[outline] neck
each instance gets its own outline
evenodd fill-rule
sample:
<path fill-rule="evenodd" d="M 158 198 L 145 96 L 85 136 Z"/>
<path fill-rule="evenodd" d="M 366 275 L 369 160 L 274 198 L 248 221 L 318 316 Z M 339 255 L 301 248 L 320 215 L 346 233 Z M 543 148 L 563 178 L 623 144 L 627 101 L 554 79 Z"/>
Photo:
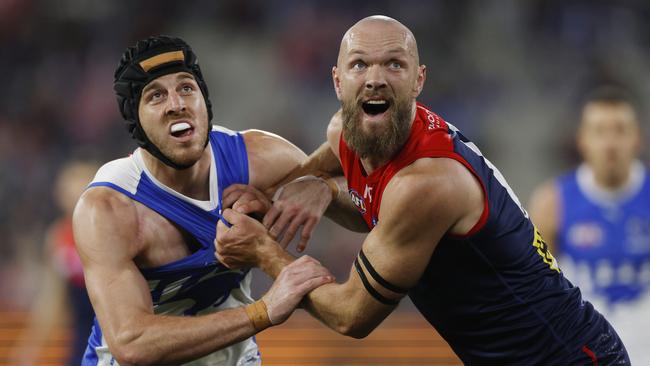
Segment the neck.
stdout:
<path fill-rule="evenodd" d="M 594 180 L 597 186 L 605 190 L 611 191 L 615 191 L 620 189 L 627 185 L 630 179 L 631 171 L 631 166 L 627 166 L 620 171 L 615 174 L 610 173 L 600 172 L 593 170 L 594 174 Z"/>
<path fill-rule="evenodd" d="M 199 200 L 207 200 L 210 198 L 209 181 L 209 177 L 211 162 L 211 151 L 207 146 L 200 158 L 193 166 L 183 170 L 177 170 L 165 164 L 145 150 L 141 149 L 143 160 L 147 168 L 158 181 L 177 192 L 189 197 Z"/>
<path fill-rule="evenodd" d="M 372 172 L 388 163 L 391 160 L 399 153 L 408 140 L 407 138 L 400 147 L 396 149 L 390 154 L 386 156 L 370 156 L 365 158 L 361 158 L 361 163 L 365 171 L 369 176 Z M 410 112 L 409 125 L 409 132 L 412 127 L 416 114 L 416 104 L 415 99 L 412 104 Z"/>

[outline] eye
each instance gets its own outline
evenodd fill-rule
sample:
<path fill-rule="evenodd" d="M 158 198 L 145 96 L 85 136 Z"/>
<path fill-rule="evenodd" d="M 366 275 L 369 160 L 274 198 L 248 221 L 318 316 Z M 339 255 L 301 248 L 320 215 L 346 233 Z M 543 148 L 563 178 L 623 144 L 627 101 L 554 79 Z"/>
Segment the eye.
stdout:
<path fill-rule="evenodd" d="M 192 93 L 190 92 L 194 91 L 194 86 L 190 84 L 184 84 L 182 87 L 182 92 L 187 93 Z"/>
<path fill-rule="evenodd" d="M 155 91 L 151 93 L 149 97 L 150 100 L 155 102 L 156 101 L 161 99 L 163 95 L 160 91 Z"/>
<path fill-rule="evenodd" d="M 397 70 L 402 68 L 402 64 L 396 61 L 391 61 L 389 64 L 389 68 Z"/>
<path fill-rule="evenodd" d="M 356 61 L 352 63 L 351 69 L 354 70 L 363 70 L 367 65 L 362 61 Z"/>

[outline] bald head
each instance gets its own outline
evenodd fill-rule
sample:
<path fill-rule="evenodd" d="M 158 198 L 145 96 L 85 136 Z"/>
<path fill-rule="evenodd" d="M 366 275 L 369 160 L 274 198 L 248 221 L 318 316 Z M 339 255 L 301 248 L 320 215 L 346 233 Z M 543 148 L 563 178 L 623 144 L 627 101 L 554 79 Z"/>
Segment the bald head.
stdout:
<path fill-rule="evenodd" d="M 374 15 L 362 19 L 352 26 L 343 36 L 340 47 L 337 64 L 340 67 L 343 58 L 352 52 L 356 52 L 359 45 L 363 46 L 376 44 L 379 45 L 387 44 L 397 45 L 403 47 L 407 54 L 412 57 L 417 66 L 419 63 L 419 55 L 416 40 L 413 34 L 408 28 L 398 21 L 390 17 L 379 15 Z"/>

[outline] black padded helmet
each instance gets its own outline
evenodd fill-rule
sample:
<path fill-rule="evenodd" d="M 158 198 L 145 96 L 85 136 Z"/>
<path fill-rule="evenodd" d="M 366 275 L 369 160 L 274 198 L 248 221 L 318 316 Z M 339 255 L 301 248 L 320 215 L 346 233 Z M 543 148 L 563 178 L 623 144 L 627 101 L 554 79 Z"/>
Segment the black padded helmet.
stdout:
<path fill-rule="evenodd" d="M 142 91 L 149 82 L 161 76 L 178 72 L 187 72 L 193 75 L 201 91 L 205 101 L 208 114 L 208 135 L 212 129 L 212 112 L 208 89 L 201 72 L 197 58 L 189 45 L 180 38 L 161 35 L 151 37 L 137 42 L 136 46 L 128 47 L 124 52 L 114 75 L 114 90 L 116 94 L 119 109 L 126 123 L 126 127 L 138 144 L 167 165 L 177 169 L 185 169 L 190 167 L 177 164 L 172 161 L 159 150 L 147 137 L 140 123 L 138 109 Z M 206 137 L 206 145 L 209 138 Z"/>

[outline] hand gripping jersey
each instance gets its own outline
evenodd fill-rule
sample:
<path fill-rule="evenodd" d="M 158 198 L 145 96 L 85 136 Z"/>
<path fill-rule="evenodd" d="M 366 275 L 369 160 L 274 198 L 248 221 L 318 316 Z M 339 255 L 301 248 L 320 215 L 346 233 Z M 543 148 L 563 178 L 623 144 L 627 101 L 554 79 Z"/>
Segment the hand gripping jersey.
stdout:
<path fill-rule="evenodd" d="M 400 152 L 384 166 L 366 176 L 359 158 L 341 138 L 339 149 L 343 170 L 348 182 L 350 196 L 370 228 L 381 224 L 377 220 L 381 207 L 383 190 L 394 175 L 401 169 L 421 158 L 451 158 L 463 164 L 481 184 L 485 198 L 485 208 L 479 221 L 466 236 L 445 235 L 440 241 L 419 281 L 408 293 L 417 308 L 445 339 L 463 362 L 469 365 L 565 365 L 620 364 L 627 362 L 624 348 L 613 329 L 591 304 L 582 300 L 579 289 L 566 280 L 546 245 L 500 173 L 480 152 L 477 147 L 452 126 L 418 103 L 417 111 L 408 140 Z"/>
<path fill-rule="evenodd" d="M 149 284 L 155 314 L 186 316 L 201 315 L 253 303 L 250 293 L 250 274 L 248 270 L 230 270 L 217 261 L 213 242 L 216 236 L 216 225 L 221 213 L 221 196 L 224 189 L 235 183 L 248 184 L 248 159 L 242 135 L 220 127 L 214 127 L 209 137 L 212 159 L 210 171 L 210 201 L 197 201 L 172 190 L 156 180 L 146 167 L 139 149 L 130 157 L 113 161 L 105 165 L 99 170 L 90 187 L 109 187 L 145 205 L 182 228 L 200 243 L 201 248 L 189 256 L 174 262 L 155 268 L 141 269 L 142 274 Z M 185 365 L 259 365 L 261 361 L 255 339 L 250 338 Z M 99 323 L 95 320 L 82 365 L 117 365 L 103 337 Z"/>
<path fill-rule="evenodd" d="M 583 290 L 584 297 L 598 305 L 616 327 L 628 348 L 631 360 L 640 365 L 650 364 L 647 335 L 650 324 L 650 180 L 642 163 L 636 161 L 632 166 L 629 183 L 619 191 L 613 193 L 602 190 L 596 185 L 593 172 L 587 165 L 582 165 L 576 170 L 559 178 L 556 183 L 560 194 L 560 214 L 558 218 L 558 229 L 557 245 L 561 255 L 561 261 L 566 272 Z"/>

